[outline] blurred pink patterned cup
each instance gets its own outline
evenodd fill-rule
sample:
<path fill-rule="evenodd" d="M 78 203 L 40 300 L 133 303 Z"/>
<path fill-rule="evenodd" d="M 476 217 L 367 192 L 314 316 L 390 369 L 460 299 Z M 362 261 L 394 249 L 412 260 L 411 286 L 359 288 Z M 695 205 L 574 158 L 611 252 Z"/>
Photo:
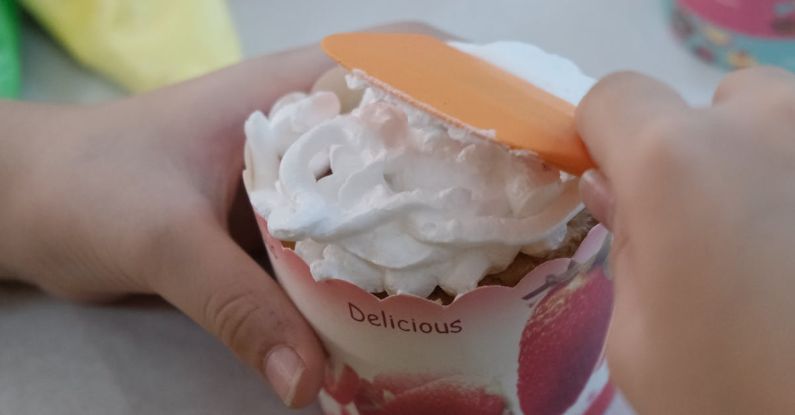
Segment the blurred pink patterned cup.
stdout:
<path fill-rule="evenodd" d="M 731 69 L 746 67 L 760 63 L 776 65 L 795 70 L 795 1 L 791 0 L 667 0 L 674 29 L 687 47 L 704 60 Z"/>

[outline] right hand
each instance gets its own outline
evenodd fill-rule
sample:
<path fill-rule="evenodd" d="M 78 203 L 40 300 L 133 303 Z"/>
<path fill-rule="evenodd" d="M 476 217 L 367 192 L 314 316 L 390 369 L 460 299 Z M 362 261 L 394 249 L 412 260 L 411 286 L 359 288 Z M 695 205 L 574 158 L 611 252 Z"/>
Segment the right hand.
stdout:
<path fill-rule="evenodd" d="M 773 68 L 757 68 L 729 74 L 720 86 L 709 109 L 691 109 L 672 89 L 639 74 L 623 73 L 609 76 L 594 87 L 577 110 L 578 129 L 599 169 L 583 175 L 582 194 L 588 208 L 615 233 L 611 263 L 616 286 L 615 314 L 608 337 L 607 354 L 613 377 L 636 409 L 642 414 L 795 413 L 795 260 L 795 74 Z"/>

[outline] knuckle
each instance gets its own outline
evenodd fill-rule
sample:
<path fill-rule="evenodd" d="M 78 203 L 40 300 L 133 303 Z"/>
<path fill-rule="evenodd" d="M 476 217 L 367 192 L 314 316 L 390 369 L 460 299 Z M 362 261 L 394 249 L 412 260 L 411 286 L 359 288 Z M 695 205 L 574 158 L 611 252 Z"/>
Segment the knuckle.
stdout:
<path fill-rule="evenodd" d="M 625 71 L 620 71 L 609 74 L 598 81 L 583 98 L 579 106 L 581 107 L 590 106 L 591 101 L 596 100 L 596 97 L 600 97 L 607 92 L 612 91 L 617 84 L 622 84 L 629 77 L 635 76 L 633 72 Z"/>
<path fill-rule="evenodd" d="M 790 120 L 795 116 L 795 87 L 791 87 L 787 89 L 777 89 L 769 94 L 766 107 L 763 111 L 763 113 L 775 119 L 782 117 L 785 117 L 785 119 Z"/>
<path fill-rule="evenodd" d="M 765 65 L 749 68 L 737 73 L 745 73 L 745 75 L 757 77 L 763 79 L 784 79 L 795 80 L 795 76 L 793 76 L 791 72 L 782 68 L 774 66 L 763 66 Z"/>
<path fill-rule="evenodd" d="M 688 128 L 687 121 L 681 116 L 667 116 L 658 116 L 650 120 L 643 129 L 642 134 L 647 141 L 655 143 L 665 143 L 670 142 L 672 137 L 680 136 Z"/>
<path fill-rule="evenodd" d="M 649 121 L 639 132 L 633 147 L 631 156 L 626 158 L 628 165 L 628 170 L 635 173 L 621 179 L 625 186 L 626 196 L 631 197 L 636 201 L 643 200 L 649 203 L 669 196 L 685 178 L 691 167 L 692 159 L 697 151 L 694 147 L 696 141 L 690 125 L 685 116 L 679 116 L 660 118 Z"/>
<path fill-rule="evenodd" d="M 769 87 L 749 93 L 745 96 L 738 99 L 730 105 L 721 108 L 720 116 L 724 125 L 755 131 L 764 131 L 773 126 L 790 124 L 795 117 L 795 82 L 790 85 L 782 85 L 778 87 Z"/>
<path fill-rule="evenodd" d="M 134 261 L 143 268 L 137 272 L 145 277 L 147 283 L 155 288 L 162 278 L 168 276 L 170 263 L 177 262 L 183 259 L 178 252 L 178 247 L 180 243 L 180 233 L 177 226 L 170 224 L 161 218 L 148 223 L 133 243 L 132 256 Z"/>
<path fill-rule="evenodd" d="M 633 71 L 618 71 L 607 75 L 599 80 L 588 92 L 583 98 L 578 106 L 578 112 L 581 116 L 583 112 L 587 112 L 594 108 L 604 107 L 608 105 L 612 105 L 623 100 L 626 91 L 644 87 L 648 85 L 650 80 L 647 76 Z"/>
<path fill-rule="evenodd" d="M 688 121 L 682 117 L 661 117 L 649 122 L 641 133 L 641 139 L 638 149 L 638 159 L 648 168 L 658 170 L 667 170 L 678 167 L 683 162 L 686 155 L 685 142 L 682 138 L 688 133 L 689 128 Z"/>
<path fill-rule="evenodd" d="M 621 89 L 620 87 L 624 85 L 633 85 L 640 82 L 644 82 L 648 80 L 646 76 L 634 71 L 623 70 L 625 71 L 619 71 L 609 74 L 603 78 L 594 86 L 594 90 L 596 91 L 604 89 L 607 90 L 614 90 Z"/>
<path fill-rule="evenodd" d="M 751 97 L 759 98 L 760 94 L 767 95 L 776 95 L 780 94 L 793 95 L 795 92 L 795 75 L 788 71 L 782 68 L 770 66 L 758 66 L 732 72 L 725 76 L 718 86 L 715 95 L 716 97 L 725 98 L 737 98 L 741 100 Z"/>
<path fill-rule="evenodd" d="M 760 82 L 784 77 L 788 77 L 791 75 L 785 70 L 777 67 L 767 66 L 758 66 L 739 70 L 730 73 L 724 77 L 719 86 L 725 86 L 730 87 L 739 84 L 743 84 L 749 81 Z"/>
<path fill-rule="evenodd" d="M 195 237 L 190 237 L 207 221 L 197 216 L 197 211 L 166 210 L 146 215 L 149 221 L 139 229 L 131 232 L 130 251 L 130 257 L 137 267 L 133 267 L 136 275 L 142 275 L 147 284 L 156 288 L 158 282 L 161 278 L 168 277 L 174 264 L 187 264 L 195 262 L 194 246 L 197 242 Z"/>

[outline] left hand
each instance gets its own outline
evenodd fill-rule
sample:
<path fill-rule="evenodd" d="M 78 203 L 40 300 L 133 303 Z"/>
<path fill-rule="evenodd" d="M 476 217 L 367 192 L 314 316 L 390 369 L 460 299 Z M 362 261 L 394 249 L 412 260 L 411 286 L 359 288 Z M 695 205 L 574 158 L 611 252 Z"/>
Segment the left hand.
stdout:
<path fill-rule="evenodd" d="M 324 379 L 325 354 L 313 331 L 278 285 L 240 246 L 261 248 L 261 240 L 241 184 L 245 119 L 253 110 L 267 110 L 278 97 L 290 91 L 308 90 L 314 81 L 333 64 L 316 46 L 261 57 L 186 83 L 120 101 L 89 107 L 51 106 L 0 102 L 0 125 L 4 125 L 0 148 L 0 275 L 30 282 L 55 295 L 76 300 L 108 300 L 130 293 L 160 294 L 231 348 L 243 361 L 263 374 L 288 406 L 301 407 L 313 401 Z M 421 24 L 396 24 L 376 30 L 439 33 Z"/>

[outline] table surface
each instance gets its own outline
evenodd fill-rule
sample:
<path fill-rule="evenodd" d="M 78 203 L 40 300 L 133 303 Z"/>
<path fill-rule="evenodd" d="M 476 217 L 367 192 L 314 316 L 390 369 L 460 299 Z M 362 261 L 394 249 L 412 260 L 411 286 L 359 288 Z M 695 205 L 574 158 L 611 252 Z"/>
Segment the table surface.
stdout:
<path fill-rule="evenodd" d="M 0 284 L 0 415 L 97 414 L 314 414 L 320 412 L 316 406 L 297 412 L 286 410 L 255 373 L 242 366 L 216 341 L 172 308 L 157 299 L 141 299 L 108 306 L 77 305 L 49 298 L 32 289 L 16 285 Z M 631 0 L 493 0 L 486 2 L 452 0 L 383 2 L 300 0 L 269 2 L 253 0 L 229 0 L 247 57 L 316 41 L 326 34 L 397 20 L 422 20 L 477 42 L 512 39 L 530 42 L 577 61 L 586 73 L 598 77 L 617 70 L 631 69 L 650 74 L 676 87 L 692 104 L 706 104 L 723 73 L 694 59 L 677 44 L 666 25 L 660 2 Z M 24 100 L 75 102 L 96 102 L 124 95 L 121 90 L 76 65 L 37 28 L 28 23 L 23 30 Z M 611 413 L 629 413 L 625 404 L 619 402 L 611 408 Z"/>

